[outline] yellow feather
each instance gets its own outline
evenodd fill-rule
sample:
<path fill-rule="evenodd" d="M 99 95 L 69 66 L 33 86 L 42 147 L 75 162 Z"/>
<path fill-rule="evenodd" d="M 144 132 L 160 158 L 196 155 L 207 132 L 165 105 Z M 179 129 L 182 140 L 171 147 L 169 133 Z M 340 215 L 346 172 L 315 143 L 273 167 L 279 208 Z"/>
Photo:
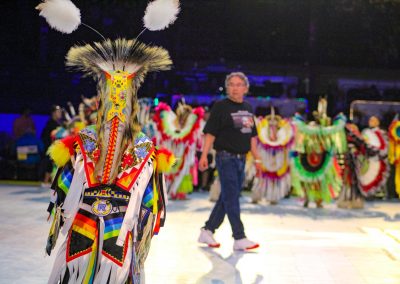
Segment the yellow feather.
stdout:
<path fill-rule="evenodd" d="M 61 167 L 65 165 L 71 158 L 71 155 L 68 148 L 65 144 L 60 141 L 55 141 L 49 148 L 47 152 L 47 153 L 54 162 L 55 163 L 57 167 Z"/>
<path fill-rule="evenodd" d="M 171 170 L 176 161 L 176 159 L 173 153 L 169 151 L 163 150 L 157 152 L 156 157 L 157 170 L 160 172 L 167 173 Z"/>

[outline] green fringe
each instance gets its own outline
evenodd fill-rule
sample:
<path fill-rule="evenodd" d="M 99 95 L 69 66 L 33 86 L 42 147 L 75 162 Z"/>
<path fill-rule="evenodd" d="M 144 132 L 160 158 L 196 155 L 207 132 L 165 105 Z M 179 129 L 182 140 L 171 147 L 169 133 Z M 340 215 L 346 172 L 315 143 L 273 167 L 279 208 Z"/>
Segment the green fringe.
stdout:
<path fill-rule="evenodd" d="M 297 127 L 296 144 L 295 148 L 297 152 L 304 153 L 321 153 L 327 151 L 333 151 L 334 153 L 341 154 L 347 152 L 347 144 L 346 135 L 344 127 L 346 122 L 346 119 L 344 115 L 340 115 L 336 117 L 332 125 L 325 127 L 317 125 L 313 127 L 308 125 L 303 121 L 294 117 L 294 123 Z"/>
<path fill-rule="evenodd" d="M 176 131 L 176 127 L 172 125 L 170 125 L 168 120 L 166 120 L 167 116 L 174 115 L 176 114 L 172 113 L 166 113 L 164 110 L 161 114 L 162 125 L 165 132 L 168 135 L 174 139 L 177 139 L 182 138 L 186 136 L 192 131 L 193 131 L 193 127 L 195 124 L 197 120 L 197 116 L 193 114 L 189 115 L 185 125 L 182 129 L 181 128 L 178 134 Z"/>
<path fill-rule="evenodd" d="M 295 157 L 293 161 L 294 165 L 292 173 L 292 181 L 293 193 L 294 195 L 304 197 L 304 192 L 306 192 L 308 199 L 311 201 L 323 200 L 325 202 L 330 203 L 332 199 L 331 193 L 329 189 L 331 187 L 336 196 L 339 192 L 341 188 L 342 184 L 342 180 L 339 174 L 333 165 L 333 153 L 328 153 L 322 167 L 319 171 L 313 173 L 309 172 L 304 168 L 300 162 L 299 156 Z"/>
<path fill-rule="evenodd" d="M 180 185 L 177 191 L 177 193 L 189 193 L 193 192 L 193 186 L 192 177 L 191 175 L 188 175 L 184 176 Z"/>
<path fill-rule="evenodd" d="M 311 173 L 305 169 L 301 163 L 300 155 L 297 156 L 293 158 L 294 166 L 293 172 L 294 178 L 298 177 L 301 181 L 310 181 L 321 180 L 326 175 L 327 169 L 328 171 L 331 166 L 332 168 L 332 162 L 333 160 L 332 153 L 327 153 L 323 162 L 323 164 L 321 168 L 316 172 Z"/>

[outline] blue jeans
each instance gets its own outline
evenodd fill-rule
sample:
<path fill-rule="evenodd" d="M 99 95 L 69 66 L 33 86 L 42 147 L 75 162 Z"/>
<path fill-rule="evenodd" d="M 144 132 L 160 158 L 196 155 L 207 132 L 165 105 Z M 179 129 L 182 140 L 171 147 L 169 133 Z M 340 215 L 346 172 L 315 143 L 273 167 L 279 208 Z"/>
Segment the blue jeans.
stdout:
<path fill-rule="evenodd" d="M 218 152 L 216 156 L 216 164 L 221 185 L 221 193 L 204 228 L 209 230 L 214 233 L 216 229 L 218 229 L 222 223 L 226 214 L 230 222 L 233 234 L 233 238 L 236 240 L 245 238 L 244 227 L 240 217 L 240 205 L 239 201 L 240 193 L 244 179 L 245 156 L 239 157 L 235 155 L 224 152 Z"/>

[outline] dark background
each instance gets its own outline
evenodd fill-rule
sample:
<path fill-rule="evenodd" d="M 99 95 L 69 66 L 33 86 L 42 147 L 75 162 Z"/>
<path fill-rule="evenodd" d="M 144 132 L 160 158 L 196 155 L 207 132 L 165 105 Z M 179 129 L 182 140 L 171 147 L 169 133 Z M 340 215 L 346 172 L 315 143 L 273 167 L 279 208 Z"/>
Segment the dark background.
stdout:
<path fill-rule="evenodd" d="M 158 92 L 170 94 L 178 92 L 185 94 L 200 92 L 217 93 L 217 86 L 222 85 L 226 72 L 239 69 L 247 73 L 277 75 L 294 75 L 299 77 L 298 96 L 308 98 L 313 105 L 319 95 L 328 93 L 335 88 L 335 78 L 342 75 L 370 79 L 398 79 L 400 63 L 400 1 L 355 1 L 247 0 L 236 1 L 182 0 L 181 5 L 182 11 L 174 25 L 162 32 L 145 32 L 140 38 L 143 42 L 160 45 L 169 50 L 174 63 L 174 70 L 149 75 L 139 92 L 139 96 L 154 96 Z M 71 45 L 101 40 L 99 36 L 82 25 L 69 36 L 52 30 L 34 8 L 41 1 L 19 0 L 5 0 L 0 3 L 1 14 L 0 31 L 1 35 L 0 56 L 0 113 L 19 113 L 22 107 L 29 106 L 33 112 L 47 114 L 52 103 L 65 104 L 68 100 L 78 105 L 81 95 L 89 97 L 95 95 L 95 83 L 89 78 L 81 78 L 80 74 L 67 72 L 64 67 L 64 57 Z M 142 30 L 142 18 L 148 1 L 116 0 L 82 0 L 73 2 L 81 10 L 82 22 L 93 26 L 107 37 L 114 38 L 121 37 L 134 38 Z M 187 83 L 190 76 L 196 77 L 199 71 L 207 73 L 207 81 L 199 87 Z M 306 91 L 301 83 L 304 78 L 310 78 L 310 92 Z M 390 99 L 400 100 L 399 91 L 394 89 Z M 267 87 L 262 93 L 269 96 Z"/>

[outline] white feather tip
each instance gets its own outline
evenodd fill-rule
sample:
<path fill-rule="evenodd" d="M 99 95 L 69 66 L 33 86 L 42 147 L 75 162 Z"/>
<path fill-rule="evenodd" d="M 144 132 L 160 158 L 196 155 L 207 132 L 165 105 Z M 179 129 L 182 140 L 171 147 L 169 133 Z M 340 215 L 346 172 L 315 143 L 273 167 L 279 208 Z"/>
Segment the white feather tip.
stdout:
<path fill-rule="evenodd" d="M 177 15 L 180 11 L 179 0 L 156 0 L 149 3 L 146 9 L 145 14 L 143 19 L 145 28 L 152 31 L 162 30 L 166 28 L 171 24 L 177 19 Z"/>
<path fill-rule="evenodd" d="M 69 0 L 46 0 L 35 7 L 40 11 L 39 15 L 45 18 L 48 23 L 52 28 L 61 32 L 69 34 L 78 28 L 81 22 L 80 10 Z"/>

